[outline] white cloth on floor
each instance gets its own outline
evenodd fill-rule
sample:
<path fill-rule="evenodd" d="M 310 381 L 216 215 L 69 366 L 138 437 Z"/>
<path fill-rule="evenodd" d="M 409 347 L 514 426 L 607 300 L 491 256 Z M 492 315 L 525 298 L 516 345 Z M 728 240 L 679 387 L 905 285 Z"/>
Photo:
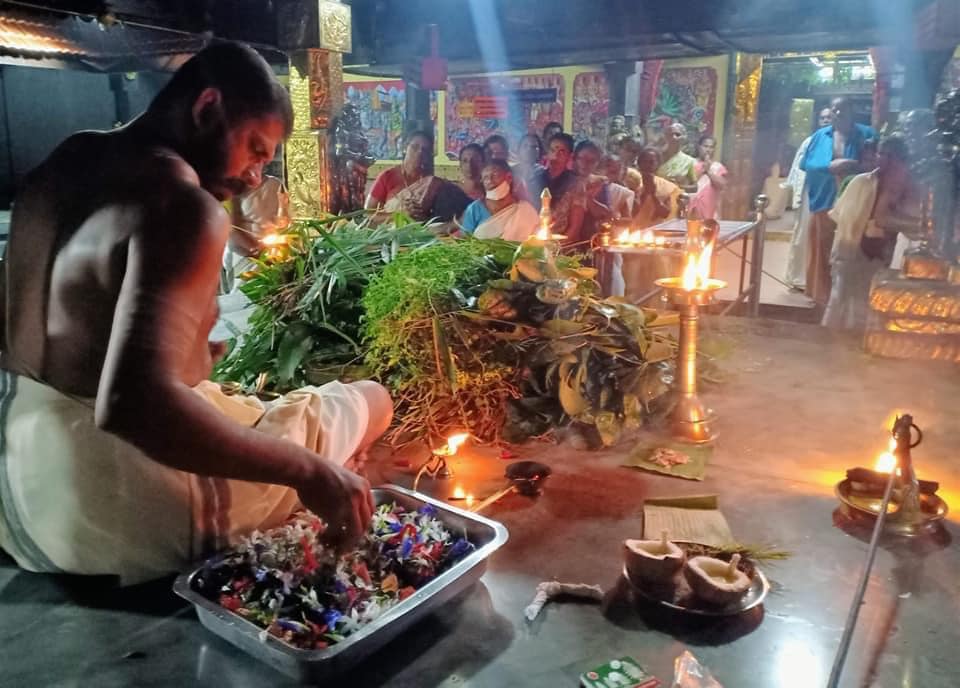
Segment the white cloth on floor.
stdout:
<path fill-rule="evenodd" d="M 230 544 L 251 531 L 279 525 L 300 506 L 296 491 L 288 487 L 201 476 L 173 469 L 147 458 L 138 449 L 96 427 L 92 400 L 74 399 L 30 379 L 0 370 L 0 546 L 24 568 L 30 571 L 117 575 L 125 585 L 186 568 L 196 560 Z M 293 392 L 267 405 L 252 397 L 224 395 L 215 383 L 205 382 L 193 389 L 212 405 L 241 425 L 293 441 L 316 451 L 319 458 L 342 464 L 356 453 L 369 425 L 369 410 L 364 396 L 353 386 L 334 382 Z"/>

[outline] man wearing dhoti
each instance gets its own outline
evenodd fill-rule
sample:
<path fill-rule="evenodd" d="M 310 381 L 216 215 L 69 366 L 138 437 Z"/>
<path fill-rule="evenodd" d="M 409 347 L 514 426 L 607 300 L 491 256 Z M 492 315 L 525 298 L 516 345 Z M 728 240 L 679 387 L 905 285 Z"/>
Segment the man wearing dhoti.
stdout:
<path fill-rule="evenodd" d="M 220 348 L 207 343 L 215 319 L 220 264 L 230 225 L 221 202 L 260 183 L 262 168 L 293 126 L 289 98 L 257 53 L 237 44 L 218 44 L 194 56 L 174 76 L 140 118 L 115 132 L 82 132 L 70 137 L 24 180 L 13 214 L 2 282 L 5 286 L 3 371 L 0 377 L 0 546 L 24 568 L 34 571 L 116 575 L 128 583 L 176 570 L 255 529 L 278 525 L 302 503 L 327 519 L 330 535 L 346 542 L 366 529 L 374 505 L 367 482 L 343 465 L 383 432 L 392 414 L 388 394 L 371 382 L 304 389 L 268 407 L 253 398 L 228 397 L 206 379 Z"/>

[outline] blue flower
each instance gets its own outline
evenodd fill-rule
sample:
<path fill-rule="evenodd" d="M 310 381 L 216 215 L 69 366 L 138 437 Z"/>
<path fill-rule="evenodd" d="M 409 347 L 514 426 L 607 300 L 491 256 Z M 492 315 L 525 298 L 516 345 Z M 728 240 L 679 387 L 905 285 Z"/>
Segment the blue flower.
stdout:
<path fill-rule="evenodd" d="M 408 558 L 413 548 L 414 542 L 414 538 L 405 538 L 402 545 L 400 558 L 404 559 Z"/>
<path fill-rule="evenodd" d="M 459 538 L 450 549 L 447 555 L 447 559 L 453 561 L 458 560 L 474 549 L 474 547 L 470 542 L 463 538 Z"/>
<path fill-rule="evenodd" d="M 418 513 L 425 515 L 433 516 L 437 514 L 437 509 L 433 506 L 428 504 L 423 506 L 418 509 Z"/>
<path fill-rule="evenodd" d="M 324 614 L 324 620 L 329 630 L 333 630 L 338 622 L 342 617 L 341 613 L 335 609 L 328 609 Z"/>

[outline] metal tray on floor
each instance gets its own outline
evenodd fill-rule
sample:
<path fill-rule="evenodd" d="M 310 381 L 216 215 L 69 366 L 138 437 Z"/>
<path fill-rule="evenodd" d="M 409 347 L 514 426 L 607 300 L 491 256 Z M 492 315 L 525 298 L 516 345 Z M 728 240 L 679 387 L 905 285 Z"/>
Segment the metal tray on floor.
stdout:
<path fill-rule="evenodd" d="M 475 551 L 375 620 L 341 642 L 322 650 L 307 650 L 294 647 L 272 636 L 260 641 L 261 628 L 196 592 L 191 584 L 200 569 L 179 576 L 174 583 L 174 592 L 194 605 L 200 621 L 205 627 L 242 650 L 301 682 L 319 682 L 346 670 L 396 637 L 416 622 L 473 585 L 485 572 L 488 557 L 508 540 L 508 532 L 503 525 L 479 515 L 452 507 L 442 502 L 394 485 L 386 485 L 372 490 L 376 504 L 395 503 L 407 509 L 416 509 L 427 504 L 436 508 L 439 520 L 454 533 L 466 533 L 468 540 L 476 546 Z"/>

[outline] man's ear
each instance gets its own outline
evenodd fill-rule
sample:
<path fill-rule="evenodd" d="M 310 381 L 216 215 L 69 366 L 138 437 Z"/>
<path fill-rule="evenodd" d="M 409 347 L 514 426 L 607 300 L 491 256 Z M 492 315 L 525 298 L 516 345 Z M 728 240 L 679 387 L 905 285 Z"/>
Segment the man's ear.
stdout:
<path fill-rule="evenodd" d="M 219 89 L 212 87 L 207 87 L 199 94 L 192 107 L 192 117 L 194 125 L 200 130 L 204 130 L 210 127 L 214 121 L 222 119 L 222 95 Z"/>

